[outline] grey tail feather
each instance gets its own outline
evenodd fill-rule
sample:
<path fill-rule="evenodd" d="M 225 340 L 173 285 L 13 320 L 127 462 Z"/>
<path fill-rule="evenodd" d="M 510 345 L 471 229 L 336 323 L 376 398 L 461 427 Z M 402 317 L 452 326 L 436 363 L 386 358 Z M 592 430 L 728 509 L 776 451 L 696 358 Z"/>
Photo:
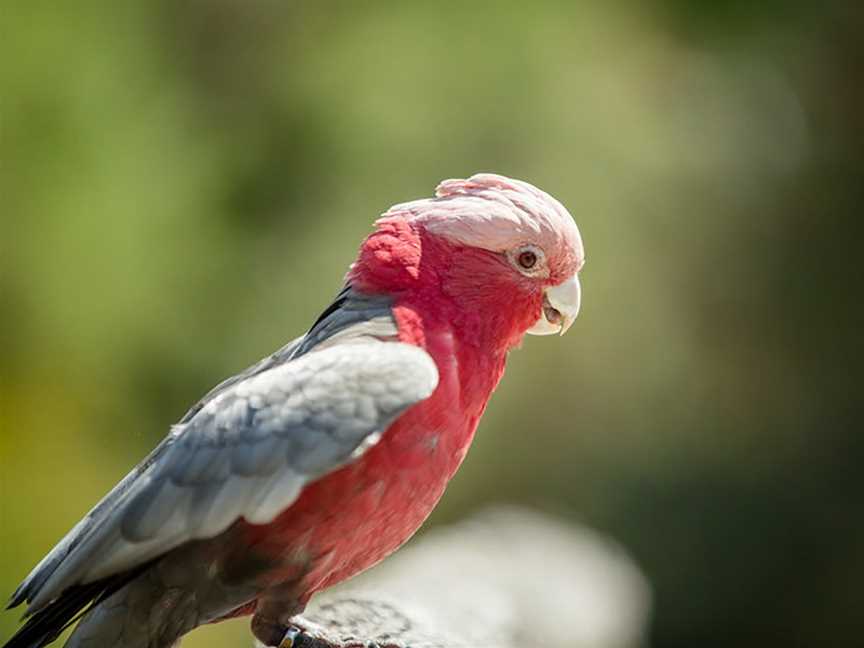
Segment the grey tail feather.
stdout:
<path fill-rule="evenodd" d="M 27 618 L 25 623 L 1 648 L 41 648 L 55 641 L 63 631 L 72 625 L 93 608 L 134 579 L 150 565 L 146 564 L 138 568 L 91 583 L 73 586 L 65 591 L 56 599 Z M 16 591 L 7 609 L 23 603 L 24 595 Z"/>
<path fill-rule="evenodd" d="M 9 602 L 7 604 L 5 609 L 9 610 L 22 604 L 26 600 L 27 596 L 25 587 L 26 583 L 22 583 L 22 584 L 18 586 L 10 598 Z"/>

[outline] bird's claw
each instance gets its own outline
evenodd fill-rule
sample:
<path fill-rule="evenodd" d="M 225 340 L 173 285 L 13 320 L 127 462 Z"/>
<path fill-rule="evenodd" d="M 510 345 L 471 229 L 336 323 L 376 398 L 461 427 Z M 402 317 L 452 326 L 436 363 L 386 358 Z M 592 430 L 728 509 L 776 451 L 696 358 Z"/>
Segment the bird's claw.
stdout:
<path fill-rule="evenodd" d="M 301 630 L 295 626 L 290 626 L 286 631 L 277 647 L 278 648 L 292 648 L 294 647 L 298 636 L 301 635 Z"/>

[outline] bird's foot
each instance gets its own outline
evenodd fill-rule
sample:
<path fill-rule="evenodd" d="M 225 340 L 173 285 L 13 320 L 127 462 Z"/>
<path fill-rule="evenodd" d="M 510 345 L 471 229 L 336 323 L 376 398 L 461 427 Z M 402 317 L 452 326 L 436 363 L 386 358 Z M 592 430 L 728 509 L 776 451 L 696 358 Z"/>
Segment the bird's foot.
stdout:
<path fill-rule="evenodd" d="M 285 632 L 277 648 L 293 648 L 301 643 L 303 634 L 301 630 L 295 626 L 289 626 Z"/>
<path fill-rule="evenodd" d="M 324 645 L 317 641 L 311 636 L 295 625 L 284 625 L 271 622 L 266 624 L 259 617 L 253 627 L 253 633 L 258 641 L 258 646 L 270 648 L 319 648 Z"/>
<path fill-rule="evenodd" d="M 319 639 L 296 626 L 287 626 L 281 640 L 275 648 L 329 648 L 332 646 L 329 642 Z"/>

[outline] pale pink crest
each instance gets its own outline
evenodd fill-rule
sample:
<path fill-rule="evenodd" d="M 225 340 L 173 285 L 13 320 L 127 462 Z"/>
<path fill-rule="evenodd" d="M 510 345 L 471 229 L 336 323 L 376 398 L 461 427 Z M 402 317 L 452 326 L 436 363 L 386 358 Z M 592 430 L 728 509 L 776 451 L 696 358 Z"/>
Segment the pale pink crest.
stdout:
<path fill-rule="evenodd" d="M 572 217 L 560 202 L 545 192 L 526 182 L 490 173 L 480 173 L 465 179 L 448 179 L 438 185 L 435 198 L 423 199 L 395 205 L 383 215 L 382 219 L 397 217 L 406 218 L 424 225 L 428 231 L 464 245 L 502 253 L 527 243 L 539 245 L 545 252 L 550 261 L 571 274 L 581 268 L 584 261 L 584 249 L 579 231 Z"/>

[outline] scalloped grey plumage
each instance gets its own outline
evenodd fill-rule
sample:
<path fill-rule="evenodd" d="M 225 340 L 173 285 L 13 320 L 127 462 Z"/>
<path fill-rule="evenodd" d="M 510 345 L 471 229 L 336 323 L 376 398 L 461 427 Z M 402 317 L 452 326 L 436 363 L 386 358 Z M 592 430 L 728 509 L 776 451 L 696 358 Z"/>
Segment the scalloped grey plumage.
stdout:
<path fill-rule="evenodd" d="M 357 295 L 347 286 L 309 332 L 255 365 L 218 385 L 186 414 L 168 437 L 81 521 L 30 574 L 13 597 L 13 602 L 29 601 L 28 615 L 41 609 L 72 585 L 88 583 L 138 566 L 190 540 L 215 537 L 241 517 L 253 523 L 267 523 L 291 505 L 305 484 L 347 463 L 373 445 L 390 423 L 411 405 L 431 395 L 439 380 L 434 360 L 420 348 L 399 342 L 388 299 Z M 370 386 L 384 383 L 390 389 L 385 393 Z"/>

